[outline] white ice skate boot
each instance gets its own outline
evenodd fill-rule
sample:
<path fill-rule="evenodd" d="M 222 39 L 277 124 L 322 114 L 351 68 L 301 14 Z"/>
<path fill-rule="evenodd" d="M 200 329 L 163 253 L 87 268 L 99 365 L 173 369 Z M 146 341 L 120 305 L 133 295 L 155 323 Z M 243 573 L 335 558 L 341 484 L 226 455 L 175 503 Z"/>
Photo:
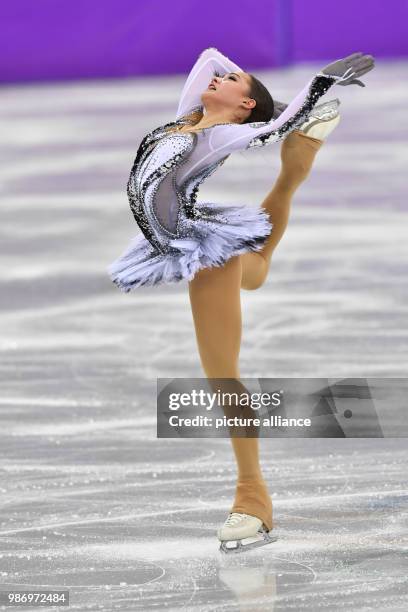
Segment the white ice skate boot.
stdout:
<path fill-rule="evenodd" d="M 242 552 L 246 550 L 268 544 L 277 540 L 277 536 L 272 535 L 271 531 L 267 531 L 263 523 L 259 518 L 243 513 L 230 513 L 223 526 L 217 530 L 218 539 L 221 541 L 220 550 L 225 553 L 238 552 Z"/>
<path fill-rule="evenodd" d="M 298 129 L 308 136 L 314 138 L 324 141 L 338 124 L 340 120 L 338 108 L 340 104 L 340 100 L 337 98 L 316 106 L 312 111 L 308 118 Z"/>

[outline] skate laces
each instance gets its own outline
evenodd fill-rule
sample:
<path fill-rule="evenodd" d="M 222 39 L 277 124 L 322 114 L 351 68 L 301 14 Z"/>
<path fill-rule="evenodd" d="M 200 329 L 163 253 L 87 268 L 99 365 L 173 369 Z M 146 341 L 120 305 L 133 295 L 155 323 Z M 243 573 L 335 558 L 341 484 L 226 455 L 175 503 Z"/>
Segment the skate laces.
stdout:
<path fill-rule="evenodd" d="M 246 514 L 242 513 L 231 513 L 225 522 L 224 526 L 228 527 L 233 526 L 240 522 L 242 518 L 247 516 Z"/>

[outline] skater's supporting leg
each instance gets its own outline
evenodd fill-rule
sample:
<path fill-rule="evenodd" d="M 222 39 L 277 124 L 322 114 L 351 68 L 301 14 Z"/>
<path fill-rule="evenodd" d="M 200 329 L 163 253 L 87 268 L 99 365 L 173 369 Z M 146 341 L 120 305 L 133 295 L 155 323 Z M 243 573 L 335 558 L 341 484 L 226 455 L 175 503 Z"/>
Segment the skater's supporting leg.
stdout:
<path fill-rule="evenodd" d="M 246 479 L 238 478 L 234 502 L 230 512 L 250 514 L 261 519 L 268 531 L 273 528 L 272 515 L 272 502 L 265 479 L 261 478 L 250 478 Z"/>
<path fill-rule="evenodd" d="M 262 207 L 268 212 L 270 220 L 273 225 L 272 231 L 261 251 L 253 253 L 247 253 L 241 256 L 242 264 L 242 273 L 241 288 L 251 290 L 260 287 L 266 279 L 269 269 L 271 257 L 274 250 L 284 234 L 288 223 L 292 198 L 296 190 L 309 174 L 317 152 L 324 141 L 307 136 L 302 131 L 294 131 L 284 139 L 281 148 L 281 170 L 275 185 L 262 203 Z"/>
<path fill-rule="evenodd" d="M 203 369 L 208 378 L 232 378 L 239 379 L 239 356 L 242 328 L 240 293 L 241 270 L 241 258 L 237 256 L 228 260 L 224 266 L 200 270 L 189 284 L 189 292 L 199 352 Z M 257 437 L 249 438 L 231 437 L 232 444 L 238 468 L 238 479 L 236 499 L 247 514 L 258 516 L 270 529 L 272 525 L 272 510 L 270 497 L 261 470 L 259 459 L 259 441 Z"/>
<path fill-rule="evenodd" d="M 242 322 L 240 292 L 241 264 L 240 256 L 236 256 L 228 260 L 223 266 L 200 269 L 189 283 L 189 293 L 199 353 L 203 369 L 208 378 L 232 378 L 239 377 L 239 358 L 242 330 Z"/>

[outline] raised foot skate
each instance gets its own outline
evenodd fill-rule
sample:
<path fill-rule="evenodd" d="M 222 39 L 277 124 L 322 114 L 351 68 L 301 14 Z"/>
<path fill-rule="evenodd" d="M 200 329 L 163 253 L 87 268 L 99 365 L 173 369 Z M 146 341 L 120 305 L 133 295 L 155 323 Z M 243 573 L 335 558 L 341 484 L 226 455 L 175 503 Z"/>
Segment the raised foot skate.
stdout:
<path fill-rule="evenodd" d="M 244 552 L 250 549 L 256 548 L 276 541 L 278 537 L 270 531 L 267 530 L 262 522 L 259 518 L 243 513 L 230 513 L 223 526 L 217 532 L 218 537 L 221 542 L 219 550 L 226 554 Z"/>
<path fill-rule="evenodd" d="M 308 119 L 297 129 L 310 137 L 324 141 L 339 123 L 340 119 L 339 109 L 340 101 L 337 97 L 336 99 L 325 102 L 315 107 L 310 114 Z"/>

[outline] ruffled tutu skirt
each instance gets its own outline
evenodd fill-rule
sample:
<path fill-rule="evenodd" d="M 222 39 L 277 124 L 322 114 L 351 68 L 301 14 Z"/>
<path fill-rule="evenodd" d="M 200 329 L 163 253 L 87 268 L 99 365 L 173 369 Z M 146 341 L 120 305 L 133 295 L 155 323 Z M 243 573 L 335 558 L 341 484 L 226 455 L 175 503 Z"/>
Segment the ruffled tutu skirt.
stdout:
<path fill-rule="evenodd" d="M 270 234 L 272 227 L 269 216 L 263 207 L 243 205 L 221 205 L 196 202 L 195 207 L 199 212 L 199 219 L 183 219 L 183 236 L 170 240 L 170 252 L 164 253 L 157 250 L 141 233 L 132 238 L 128 246 L 121 256 L 108 266 L 108 275 L 121 291 L 128 292 L 137 287 L 173 283 L 183 280 L 191 280 L 200 269 L 224 265 L 231 257 L 253 251 L 259 251 Z"/>

